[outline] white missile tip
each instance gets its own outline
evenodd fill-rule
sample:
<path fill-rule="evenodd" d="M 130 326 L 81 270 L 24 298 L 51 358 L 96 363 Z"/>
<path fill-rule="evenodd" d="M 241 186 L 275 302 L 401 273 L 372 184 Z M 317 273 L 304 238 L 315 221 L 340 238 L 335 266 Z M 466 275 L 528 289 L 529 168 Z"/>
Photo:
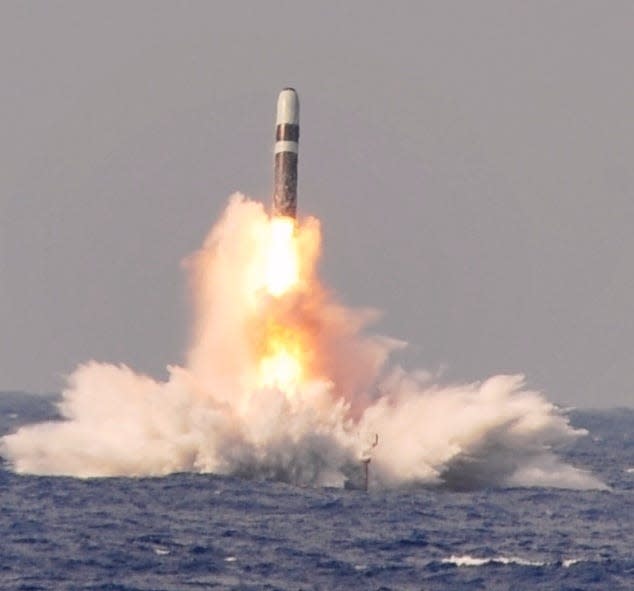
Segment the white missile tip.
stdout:
<path fill-rule="evenodd" d="M 277 108 L 277 115 L 276 124 L 299 124 L 299 102 L 297 94 L 295 90 L 291 88 L 285 88 L 280 93 L 278 97 Z"/>

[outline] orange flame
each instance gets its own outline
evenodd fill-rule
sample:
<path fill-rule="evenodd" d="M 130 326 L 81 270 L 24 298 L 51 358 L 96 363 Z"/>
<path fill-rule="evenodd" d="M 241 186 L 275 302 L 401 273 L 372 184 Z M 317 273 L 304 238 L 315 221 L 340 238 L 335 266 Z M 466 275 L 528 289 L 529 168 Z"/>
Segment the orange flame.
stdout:
<path fill-rule="evenodd" d="M 302 343 L 298 333 L 291 328 L 274 323 L 268 328 L 263 354 L 259 366 L 260 385 L 267 387 L 278 387 L 288 395 L 294 394 L 304 377 L 304 360 Z"/>
<path fill-rule="evenodd" d="M 270 318 L 266 324 L 261 356 L 259 362 L 259 385 L 266 387 L 278 387 L 288 396 L 292 396 L 300 384 L 304 376 L 304 365 L 302 341 L 300 333 L 294 327 L 282 325 L 278 319 Z M 267 292 L 275 298 L 281 298 L 299 285 L 300 277 L 300 256 L 295 219 L 284 217 L 273 217 L 270 221 L 270 233 L 266 263 L 265 287 Z"/>
<path fill-rule="evenodd" d="M 266 280 L 266 287 L 269 294 L 276 297 L 281 296 L 299 282 L 299 256 L 295 231 L 295 222 L 292 218 L 284 217 L 273 217 L 270 223 L 270 239 L 267 259 Z"/>

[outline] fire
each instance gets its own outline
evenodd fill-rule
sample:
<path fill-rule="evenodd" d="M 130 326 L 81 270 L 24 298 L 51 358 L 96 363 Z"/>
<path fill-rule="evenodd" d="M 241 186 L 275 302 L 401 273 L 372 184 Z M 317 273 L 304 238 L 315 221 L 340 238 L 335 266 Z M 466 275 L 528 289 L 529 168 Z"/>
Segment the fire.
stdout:
<path fill-rule="evenodd" d="M 291 289 L 299 281 L 299 256 L 295 233 L 295 222 L 292 218 L 284 217 L 272 217 L 270 224 L 270 240 L 267 260 L 266 281 L 266 286 L 268 293 L 275 297 L 279 297 Z"/>
<path fill-rule="evenodd" d="M 269 328 L 263 356 L 259 366 L 261 386 L 270 387 L 278 387 L 288 395 L 292 395 L 300 384 L 304 376 L 303 349 L 299 335 L 291 328 L 275 324 Z"/>
<path fill-rule="evenodd" d="M 294 393 L 304 377 L 303 348 L 299 332 L 295 327 L 285 325 L 274 317 L 267 320 L 259 365 L 259 385 L 265 387 L 279 387 L 288 397 Z M 300 279 L 300 255 L 295 220 L 287 217 L 273 217 L 270 221 L 270 233 L 266 263 L 265 285 L 267 293 L 275 298 L 280 298 L 298 286 Z"/>

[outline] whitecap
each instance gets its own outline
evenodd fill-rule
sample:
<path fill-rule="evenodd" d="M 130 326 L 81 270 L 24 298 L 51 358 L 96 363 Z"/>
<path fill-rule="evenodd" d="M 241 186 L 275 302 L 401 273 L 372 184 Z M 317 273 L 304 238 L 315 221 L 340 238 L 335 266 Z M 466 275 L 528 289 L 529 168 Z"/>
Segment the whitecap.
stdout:
<path fill-rule="evenodd" d="M 167 548 L 161 547 L 155 547 L 154 550 L 155 554 L 161 556 L 170 554 L 170 552 Z"/>
<path fill-rule="evenodd" d="M 547 563 L 539 561 L 533 561 L 517 557 L 505 557 L 503 556 L 487 558 L 479 558 L 468 555 L 458 556 L 453 555 L 448 558 L 442 560 L 442 563 L 446 563 L 453 564 L 457 566 L 482 566 L 488 564 L 502 564 L 506 565 L 511 564 L 515 564 L 523 566 L 545 566 Z"/>

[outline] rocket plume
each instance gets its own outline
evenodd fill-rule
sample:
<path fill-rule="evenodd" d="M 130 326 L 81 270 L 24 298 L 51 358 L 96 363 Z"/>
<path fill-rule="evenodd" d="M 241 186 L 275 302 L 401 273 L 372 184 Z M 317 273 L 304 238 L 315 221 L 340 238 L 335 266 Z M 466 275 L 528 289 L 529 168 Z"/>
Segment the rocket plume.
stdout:
<path fill-rule="evenodd" d="M 551 450 L 584 434 L 569 425 L 564 415 L 540 394 L 526 389 L 521 376 L 495 376 L 481 383 L 440 386 L 425 371 L 409 372 L 389 364 L 390 353 L 403 343 L 367 333 L 374 311 L 346 309 L 321 283 L 315 270 L 320 250 L 320 228 L 317 220 L 267 215 L 262 205 L 236 194 L 200 250 L 186 260 L 196 309 L 191 347 L 184 367 L 171 366 L 169 381 L 162 383 L 124 367 L 90 361 L 71 374 L 59 406 L 63 421 L 26 426 L 2 439 L 0 451 L 16 472 L 80 476 L 148 476 L 190 471 L 271 478 L 299 484 L 339 486 L 360 480 L 362 460 L 378 434 L 378 445 L 372 448 L 370 487 L 441 483 L 455 487 L 529 485 L 587 488 L 605 487 L 595 477 L 560 460 Z"/>

